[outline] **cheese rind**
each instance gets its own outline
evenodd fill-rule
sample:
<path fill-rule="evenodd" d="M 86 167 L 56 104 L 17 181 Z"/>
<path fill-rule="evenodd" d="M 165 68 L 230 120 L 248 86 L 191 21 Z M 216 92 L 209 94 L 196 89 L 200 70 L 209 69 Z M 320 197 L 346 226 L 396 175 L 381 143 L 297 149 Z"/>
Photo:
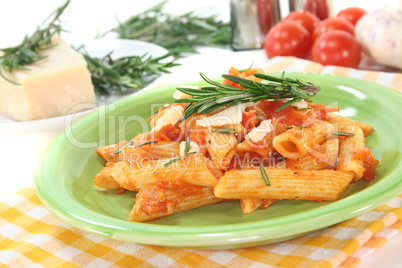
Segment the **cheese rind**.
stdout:
<path fill-rule="evenodd" d="M 8 78 L 20 84 L 21 85 L 14 85 L 0 77 L 0 113 L 18 121 L 25 121 L 42 119 L 65 115 L 77 105 L 90 104 L 95 105 L 95 95 L 93 86 L 91 80 L 91 75 L 87 68 L 87 64 L 82 55 L 74 50 L 60 38 L 57 37 L 52 40 L 52 47 L 41 51 L 46 57 L 34 63 L 24 66 L 30 70 L 23 70 L 17 69 L 10 73 L 2 71 Z"/>

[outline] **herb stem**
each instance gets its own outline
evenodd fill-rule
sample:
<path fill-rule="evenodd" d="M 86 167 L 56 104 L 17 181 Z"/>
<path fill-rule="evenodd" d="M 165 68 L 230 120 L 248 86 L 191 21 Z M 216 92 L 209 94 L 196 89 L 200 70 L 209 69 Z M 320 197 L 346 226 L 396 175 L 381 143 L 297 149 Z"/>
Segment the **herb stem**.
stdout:
<path fill-rule="evenodd" d="M 237 88 L 228 84 L 224 84 L 211 80 L 205 74 L 201 73 L 200 74 L 204 81 L 213 86 L 201 87 L 201 90 L 182 87 L 176 88 L 180 91 L 193 96 L 188 98 L 176 99 L 174 103 L 189 103 L 180 121 L 182 122 L 195 113 L 205 114 L 224 106 L 233 106 L 241 103 L 256 102 L 263 100 L 272 100 L 276 101 L 280 99 L 291 98 L 274 111 L 279 112 L 294 103 L 301 100 L 306 99 L 316 94 L 320 89 L 319 87 L 307 82 L 302 81 L 298 79 L 285 78 L 283 72 L 281 78 L 273 76 L 254 73 L 254 76 L 264 80 L 260 83 L 236 76 L 223 74 L 222 77 L 238 84 L 244 88 Z"/>

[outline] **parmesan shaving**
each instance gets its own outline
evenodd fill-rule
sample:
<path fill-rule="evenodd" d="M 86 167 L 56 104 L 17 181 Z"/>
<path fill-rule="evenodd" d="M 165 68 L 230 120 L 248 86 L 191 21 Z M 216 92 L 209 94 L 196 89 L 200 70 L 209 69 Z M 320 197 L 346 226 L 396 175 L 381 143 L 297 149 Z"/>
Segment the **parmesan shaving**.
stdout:
<path fill-rule="evenodd" d="M 271 122 L 271 119 L 269 119 L 261 122 L 259 126 L 252 129 L 245 137 L 246 140 L 250 140 L 255 143 L 259 142 L 260 141 L 269 133 L 273 131 L 274 127 Z"/>
<path fill-rule="evenodd" d="M 192 152 L 199 153 L 200 151 L 199 145 L 196 142 L 192 141 L 190 143 L 190 148 L 188 153 L 194 153 Z M 180 157 L 184 157 L 185 155 L 185 147 L 186 141 L 182 141 L 179 146 L 181 146 L 180 147 L 179 154 L 180 152 Z"/>
<path fill-rule="evenodd" d="M 295 107 L 299 109 L 307 109 L 309 107 L 307 102 L 305 100 L 301 100 L 292 104 L 290 105 L 294 107 Z"/>
<path fill-rule="evenodd" d="M 181 106 L 174 106 L 170 108 L 156 121 L 155 127 L 151 130 L 156 131 L 158 131 L 163 127 L 169 124 L 175 125 L 178 120 L 183 116 L 184 108 Z"/>
<path fill-rule="evenodd" d="M 254 103 L 243 103 L 228 108 L 214 115 L 196 121 L 196 125 L 204 127 L 215 126 L 219 126 L 235 124 L 240 124 L 242 120 L 242 115 L 246 108 L 255 105 Z"/>

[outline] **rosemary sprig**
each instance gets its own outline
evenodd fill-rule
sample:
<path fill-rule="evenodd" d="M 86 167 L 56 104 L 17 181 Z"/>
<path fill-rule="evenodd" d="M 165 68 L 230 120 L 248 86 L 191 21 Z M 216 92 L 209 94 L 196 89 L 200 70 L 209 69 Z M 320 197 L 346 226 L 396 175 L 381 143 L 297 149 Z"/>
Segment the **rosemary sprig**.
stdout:
<path fill-rule="evenodd" d="M 266 183 L 267 187 L 268 186 L 272 185 L 270 183 L 270 181 L 266 172 L 262 163 L 261 163 L 259 167 L 260 171 L 265 183 Z"/>
<path fill-rule="evenodd" d="M 311 107 L 303 108 L 292 107 L 296 110 L 299 111 L 303 111 L 311 109 Z"/>
<path fill-rule="evenodd" d="M 167 1 L 163 1 L 153 7 L 139 14 L 135 15 L 123 22 L 119 22 L 118 26 L 101 35 L 103 36 L 110 32 L 116 32 L 119 38 L 140 40 L 154 43 L 163 46 L 176 56 L 185 53 L 195 53 L 195 47 L 202 45 L 217 45 L 215 46 L 229 45 L 231 38 L 231 28 L 229 23 L 218 20 L 216 15 L 205 17 L 200 16 L 192 12 L 177 16 L 174 16 L 163 11 L 163 8 Z"/>
<path fill-rule="evenodd" d="M 331 133 L 332 135 L 341 136 L 353 136 L 356 134 L 352 133 L 346 132 L 336 131 L 338 132 Z"/>
<path fill-rule="evenodd" d="M 67 0 L 64 4 L 51 13 L 51 15 L 41 24 L 33 34 L 29 36 L 27 35 L 18 46 L 0 49 L 4 53 L 0 57 L 0 76 L 12 84 L 18 85 L 20 84 L 6 77 L 3 71 L 10 73 L 15 69 L 30 70 L 24 66 L 38 61 L 46 57 L 46 56 L 40 54 L 40 51 L 52 47 L 51 40 L 54 35 L 59 35 L 63 31 L 64 31 L 59 23 L 59 18 L 71 1 Z M 53 16 L 53 18 L 46 27 L 41 28 L 46 21 Z"/>
<path fill-rule="evenodd" d="M 236 130 L 232 128 L 220 127 L 216 127 L 212 129 L 211 132 L 214 132 L 228 134 L 237 134 Z"/>
<path fill-rule="evenodd" d="M 281 77 L 277 77 L 264 74 L 255 73 L 254 76 L 263 80 L 261 82 L 257 82 L 231 75 L 223 74 L 222 77 L 239 84 L 243 89 L 234 87 L 227 84 L 224 85 L 208 78 L 203 73 L 199 73 L 203 79 L 212 86 L 201 87 L 201 90 L 183 87 L 176 88 L 180 91 L 193 97 L 174 100 L 177 103 L 189 103 L 180 121 L 182 122 L 195 113 L 205 114 L 224 106 L 233 106 L 241 103 L 256 102 L 263 100 L 271 100 L 290 99 L 274 111 L 278 112 L 292 104 L 303 99 L 307 99 L 316 94 L 321 88 L 309 82 L 306 82 L 299 79 L 285 78 L 283 72 Z"/>
<path fill-rule="evenodd" d="M 187 138 L 185 144 L 184 153 L 185 154 L 181 157 L 174 158 L 169 161 L 166 164 L 165 162 L 165 167 L 167 167 L 172 164 L 180 160 L 185 158 L 186 156 L 197 153 L 195 152 L 189 152 L 191 148 L 190 139 L 191 138 Z"/>
<path fill-rule="evenodd" d="M 158 76 L 163 73 L 170 73 L 169 68 L 180 65 L 175 62 L 176 58 L 169 61 L 165 61 L 163 60 L 171 56 L 169 53 L 160 57 L 153 58 L 146 54 L 142 56 L 131 56 L 114 59 L 112 57 L 112 52 L 101 58 L 93 58 L 85 51 L 83 47 L 78 48 L 78 50 L 84 57 L 87 63 L 87 67 L 91 74 L 91 77 L 94 88 L 97 95 L 106 95 L 114 93 L 119 94 L 123 94 L 136 91 L 143 88 L 154 80 Z"/>
<path fill-rule="evenodd" d="M 121 150 L 126 147 L 130 146 L 134 143 L 131 139 L 130 141 L 123 145 L 114 152 L 113 154 L 117 154 L 121 153 Z M 133 146 L 134 148 L 138 147 L 142 147 L 142 146 L 154 143 L 157 143 L 157 141 L 151 141 L 147 142 Z"/>
<path fill-rule="evenodd" d="M 121 153 L 122 149 L 126 147 L 131 146 L 134 142 L 131 140 L 129 141 L 123 145 L 115 151 L 114 152 L 113 154 L 117 154 Z"/>

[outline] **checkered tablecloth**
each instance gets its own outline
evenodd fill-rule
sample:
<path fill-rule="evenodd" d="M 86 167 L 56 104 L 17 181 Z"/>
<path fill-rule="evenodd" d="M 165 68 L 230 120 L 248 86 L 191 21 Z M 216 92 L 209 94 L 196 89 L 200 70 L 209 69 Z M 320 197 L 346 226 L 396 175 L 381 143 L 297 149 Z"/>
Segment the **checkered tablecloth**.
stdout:
<path fill-rule="evenodd" d="M 25 188 L 0 201 L 0 267 L 147 267 L 313 267 L 354 267 L 388 240 L 402 231 L 402 194 L 388 202 L 362 215 L 299 238 L 279 243 L 250 248 L 227 250 L 195 250 L 170 248 L 159 246 L 143 245 L 116 240 L 88 233 L 67 224 L 49 212 L 40 201 L 33 188 Z M 278 71 L 282 70 L 337 74 L 359 78 L 375 82 L 402 91 L 402 74 L 364 71 L 338 67 L 324 67 L 312 62 L 289 57 L 272 59 L 266 67 L 266 71 Z"/>
<path fill-rule="evenodd" d="M 360 216 L 335 225 L 320 231 L 289 241 L 251 248 L 227 250 L 198 250 L 176 249 L 159 246 L 142 245 L 112 239 L 85 232 L 69 225 L 50 213 L 42 204 L 33 188 L 24 188 L 0 202 L 0 262 L 9 267 L 162 267 L 265 267 L 319 267 L 353 267 L 395 235 L 402 231 L 402 195 L 379 207 Z"/>

